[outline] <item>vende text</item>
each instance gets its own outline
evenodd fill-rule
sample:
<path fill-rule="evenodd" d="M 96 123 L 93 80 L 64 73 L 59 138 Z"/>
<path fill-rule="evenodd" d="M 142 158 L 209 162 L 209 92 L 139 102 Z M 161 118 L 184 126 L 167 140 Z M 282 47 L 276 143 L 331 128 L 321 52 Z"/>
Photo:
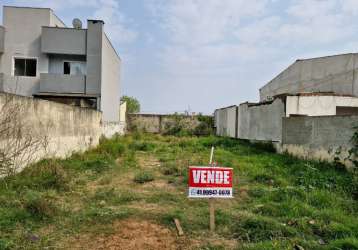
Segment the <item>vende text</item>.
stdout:
<path fill-rule="evenodd" d="M 202 188 L 232 188 L 233 171 L 232 168 L 220 167 L 189 167 L 189 187 Z"/>
<path fill-rule="evenodd" d="M 193 182 L 196 184 L 202 183 L 203 184 L 230 184 L 230 171 L 204 170 L 193 170 Z"/>

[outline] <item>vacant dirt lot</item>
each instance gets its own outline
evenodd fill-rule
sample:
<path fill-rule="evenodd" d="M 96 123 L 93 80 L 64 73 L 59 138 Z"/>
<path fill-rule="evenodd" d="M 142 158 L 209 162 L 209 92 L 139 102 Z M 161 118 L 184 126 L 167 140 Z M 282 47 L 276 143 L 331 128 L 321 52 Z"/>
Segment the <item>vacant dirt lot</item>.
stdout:
<path fill-rule="evenodd" d="M 24 172 L 0 181 L 0 249 L 358 249 L 358 183 L 355 175 L 331 164 L 299 160 L 286 155 L 276 155 L 268 145 L 254 145 L 232 139 L 211 137 L 180 137 L 138 134 L 103 141 L 98 148 L 79 154 L 74 154 L 68 159 L 49 159 L 29 167 Z M 191 165 L 206 165 L 212 144 L 216 148 L 214 158 L 220 165 L 234 167 L 234 199 L 216 201 L 216 234 L 210 234 L 208 223 L 209 213 L 207 200 L 187 199 L 187 168 Z M 179 219 L 185 234 L 179 238 L 174 222 L 175 218 Z"/>

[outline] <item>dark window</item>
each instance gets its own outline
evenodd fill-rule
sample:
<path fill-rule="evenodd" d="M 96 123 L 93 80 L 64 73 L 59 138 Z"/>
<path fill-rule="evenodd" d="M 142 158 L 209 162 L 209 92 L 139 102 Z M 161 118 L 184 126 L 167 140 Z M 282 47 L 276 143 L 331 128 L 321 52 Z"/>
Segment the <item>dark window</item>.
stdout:
<path fill-rule="evenodd" d="M 15 76 L 24 76 L 25 74 L 25 59 L 15 59 L 15 73 L 14 71 Z"/>
<path fill-rule="evenodd" d="M 36 75 L 36 69 L 37 63 L 36 59 L 26 59 L 25 62 L 25 67 L 26 65 L 25 70 L 26 71 L 25 74 L 26 76 L 30 76 L 35 77 Z"/>
<path fill-rule="evenodd" d="M 351 107 L 337 106 L 336 109 L 336 115 L 358 115 L 358 107 Z"/>
<path fill-rule="evenodd" d="M 86 63 L 82 61 L 64 61 L 63 68 L 63 70 L 64 74 L 71 75 L 85 75 L 86 73 Z"/>
<path fill-rule="evenodd" d="M 68 76 L 71 72 L 70 62 L 64 62 L 64 74 L 68 74 Z"/>
<path fill-rule="evenodd" d="M 14 61 L 14 75 L 17 76 L 26 76 L 35 77 L 37 69 L 36 70 L 37 64 L 37 60 L 35 59 L 31 59 L 15 58 Z"/>

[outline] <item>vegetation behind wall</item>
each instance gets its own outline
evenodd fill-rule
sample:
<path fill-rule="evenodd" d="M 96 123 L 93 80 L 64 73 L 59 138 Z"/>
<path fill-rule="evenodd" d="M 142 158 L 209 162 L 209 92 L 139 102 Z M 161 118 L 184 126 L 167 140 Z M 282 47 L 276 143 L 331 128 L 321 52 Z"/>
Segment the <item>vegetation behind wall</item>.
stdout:
<path fill-rule="evenodd" d="M 175 113 L 170 115 L 152 114 L 128 114 L 128 129 L 131 131 L 140 131 L 152 133 L 159 133 L 167 135 L 177 135 L 181 136 L 186 135 L 209 135 L 213 133 L 213 117 L 199 114 L 194 116 L 184 115 L 179 114 Z"/>

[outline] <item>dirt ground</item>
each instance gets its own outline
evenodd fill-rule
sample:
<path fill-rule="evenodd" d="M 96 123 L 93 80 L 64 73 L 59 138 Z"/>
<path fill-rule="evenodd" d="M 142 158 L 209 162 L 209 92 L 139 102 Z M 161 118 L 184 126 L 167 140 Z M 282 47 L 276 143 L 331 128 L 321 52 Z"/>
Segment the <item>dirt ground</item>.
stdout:
<path fill-rule="evenodd" d="M 134 219 L 128 219 L 113 223 L 114 233 L 109 235 L 96 235 L 88 234 L 86 235 L 82 234 L 70 240 L 69 246 L 73 249 L 114 250 L 139 250 L 143 249 L 150 250 L 166 249 L 170 250 L 183 249 L 191 249 L 196 243 L 189 240 L 184 236 L 180 237 L 173 231 L 167 228 L 151 222 L 149 221 L 138 221 Z"/>

